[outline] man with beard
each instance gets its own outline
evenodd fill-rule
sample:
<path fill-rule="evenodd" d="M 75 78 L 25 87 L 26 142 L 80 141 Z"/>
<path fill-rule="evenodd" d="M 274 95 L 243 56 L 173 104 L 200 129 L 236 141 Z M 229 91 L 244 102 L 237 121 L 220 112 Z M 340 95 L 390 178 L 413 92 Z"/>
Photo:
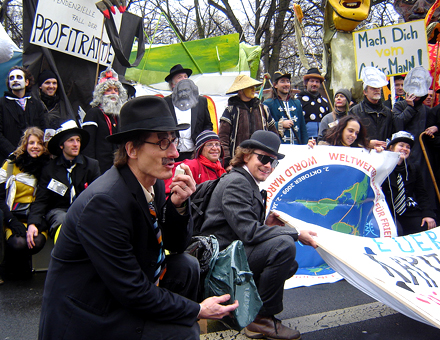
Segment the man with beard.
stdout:
<path fill-rule="evenodd" d="M 96 160 L 84 156 L 80 154 L 81 149 L 86 147 L 89 140 L 89 134 L 85 131 L 77 126 L 75 121 L 71 120 L 62 124 L 48 143 L 49 152 L 57 157 L 53 159 L 43 168 L 41 177 L 38 183 L 37 192 L 35 200 L 31 205 L 28 220 L 29 226 L 33 226 L 40 230 L 44 230 L 45 223 L 47 220 L 50 235 L 54 237 L 58 229 L 63 222 L 64 217 L 70 206 L 80 193 L 84 190 L 100 175 L 98 163 Z"/>
<path fill-rule="evenodd" d="M 91 103 L 92 108 L 87 113 L 84 119 L 83 126 L 84 130 L 88 132 L 90 136 L 89 144 L 83 153 L 87 156 L 98 160 L 101 173 L 107 171 L 113 164 L 113 155 L 117 148 L 114 144 L 107 142 L 106 137 L 118 132 L 118 123 L 120 110 L 122 106 L 127 100 L 127 93 L 114 70 L 110 68 L 100 73 L 100 77 L 93 94 L 93 100 Z"/>
<path fill-rule="evenodd" d="M 386 139 L 391 137 L 392 133 L 395 132 L 393 121 L 393 116 L 391 110 L 382 103 L 382 87 L 388 84 L 385 74 L 377 68 L 369 66 L 364 68 L 361 74 L 361 78 L 364 84 L 364 88 L 363 92 L 365 97 L 364 100 L 350 109 L 349 114 L 353 114 L 359 117 L 366 128 L 367 132 L 367 136 L 370 140 L 370 148 L 379 147 L 386 148 Z"/>
<path fill-rule="evenodd" d="M 317 138 L 321 120 L 326 114 L 330 112 L 328 100 L 320 95 L 319 90 L 324 79 L 320 72 L 317 68 L 310 68 L 303 77 L 306 89 L 297 94 L 296 98 L 300 100 L 301 103 L 309 138 Z"/>
<path fill-rule="evenodd" d="M 186 85 L 179 88 L 181 92 L 178 96 L 175 91 L 176 87 L 180 82 L 189 78 L 193 70 L 184 68 L 179 63 L 170 69 L 170 73 L 164 80 L 169 83 L 170 88 L 173 92 L 173 94 L 164 98 L 168 104 L 174 119 L 176 123 L 188 123 L 191 125 L 189 129 L 178 132 L 180 140 L 179 151 L 179 158 L 175 161 L 180 161 L 191 158 L 192 154 L 195 149 L 196 138 L 203 130 L 212 130 L 213 126 L 208 108 L 208 103 L 206 98 L 199 95 L 197 86 L 192 81 L 183 83 Z M 174 100 L 187 96 L 191 91 L 196 101 L 187 102 L 184 98 L 180 105 Z"/>
<path fill-rule="evenodd" d="M 34 81 L 32 74 L 26 69 L 22 67 L 15 66 L 9 71 L 6 83 L 8 89 L 0 100 L 0 165 L 17 147 L 21 137 L 26 129 L 31 126 L 39 127 L 43 132 L 46 127 L 44 107 L 40 101 L 32 97 L 30 92 Z"/>
<path fill-rule="evenodd" d="M 269 108 L 272 116 L 277 124 L 278 130 L 282 143 L 289 144 L 307 144 L 308 138 L 307 131 L 300 101 L 290 97 L 291 85 L 291 75 L 288 73 L 283 74 L 282 72 L 276 71 L 273 78 L 274 80 L 273 86 L 275 90 L 273 94 L 274 98 L 267 99 L 263 104 Z"/>
<path fill-rule="evenodd" d="M 40 98 L 47 111 L 46 118 L 46 127 L 48 128 L 55 129 L 59 127 L 62 122 L 60 119 L 61 118 L 60 107 L 60 98 L 57 91 L 58 89 L 58 79 L 56 75 L 50 70 L 44 70 L 38 77 L 38 86 L 40 90 Z"/>

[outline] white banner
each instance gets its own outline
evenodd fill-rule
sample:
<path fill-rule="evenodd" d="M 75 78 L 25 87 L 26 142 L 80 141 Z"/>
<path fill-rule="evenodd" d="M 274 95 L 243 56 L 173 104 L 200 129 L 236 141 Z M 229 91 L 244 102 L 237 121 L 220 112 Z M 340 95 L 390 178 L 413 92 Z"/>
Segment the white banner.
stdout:
<path fill-rule="evenodd" d="M 351 284 L 368 295 L 407 316 L 418 321 L 440 328 L 440 228 L 435 228 L 426 232 L 388 239 L 370 238 L 361 237 L 339 233 L 283 215 L 292 224 L 302 229 L 315 230 L 318 234 L 316 240 L 319 246 L 318 252 L 326 262 Z"/>
<path fill-rule="evenodd" d="M 405 23 L 381 27 L 369 30 L 359 31 L 353 32 L 353 39 L 357 69 L 356 74 L 357 80 L 360 80 L 360 76 L 363 68 L 367 66 L 375 66 L 389 76 L 408 73 L 413 67 L 422 66 L 428 70 L 430 69 L 427 45 L 427 38 L 424 20 L 418 20 Z"/>
<path fill-rule="evenodd" d="M 39 0 L 35 16 L 30 43 L 48 48 L 96 63 L 99 57 L 100 64 L 109 65 L 113 62 L 114 53 L 109 41 L 106 31 L 103 27 L 103 14 L 96 8 L 94 0 Z M 122 15 L 118 11 L 113 15 L 117 27 L 120 27 Z M 101 42 L 101 35 L 102 29 L 103 33 Z"/>

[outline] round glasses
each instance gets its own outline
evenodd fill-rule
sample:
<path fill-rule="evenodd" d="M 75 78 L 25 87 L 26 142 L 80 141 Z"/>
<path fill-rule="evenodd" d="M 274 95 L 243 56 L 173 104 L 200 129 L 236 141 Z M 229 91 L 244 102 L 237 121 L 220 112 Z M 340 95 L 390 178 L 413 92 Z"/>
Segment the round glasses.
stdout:
<path fill-rule="evenodd" d="M 154 145 L 158 145 L 159 146 L 161 150 L 165 151 L 166 150 L 170 147 L 171 144 L 175 144 L 176 148 L 179 143 L 179 139 L 180 138 L 176 137 L 171 140 L 167 138 L 164 138 L 155 143 L 146 141 L 143 142 L 145 143 Z"/>
<path fill-rule="evenodd" d="M 215 148 L 220 148 L 221 146 L 221 144 L 219 143 L 207 143 L 206 142 L 205 147 L 210 148 L 217 147 Z"/>

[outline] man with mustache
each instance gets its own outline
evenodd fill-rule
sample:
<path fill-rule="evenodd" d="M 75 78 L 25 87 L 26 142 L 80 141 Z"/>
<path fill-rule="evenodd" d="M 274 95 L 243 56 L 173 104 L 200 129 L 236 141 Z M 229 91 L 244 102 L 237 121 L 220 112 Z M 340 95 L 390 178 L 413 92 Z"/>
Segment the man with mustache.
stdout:
<path fill-rule="evenodd" d="M 303 77 L 306 89 L 297 94 L 296 99 L 300 100 L 302 108 L 307 129 L 308 138 L 317 138 L 321 120 L 326 114 L 330 112 L 328 100 L 320 95 L 319 90 L 324 79 L 320 72 L 317 68 L 310 68 Z"/>
<path fill-rule="evenodd" d="M 4 160 L 17 148 L 21 137 L 26 129 L 31 126 L 36 126 L 43 130 L 46 128 L 45 117 L 45 110 L 43 104 L 37 99 L 32 96 L 30 91 L 34 83 L 34 79 L 31 73 L 26 68 L 15 66 L 10 69 L 6 82 L 8 90 L 4 92 L 4 97 L 0 98 L 0 164 L 3 164 Z"/>
<path fill-rule="evenodd" d="M 349 114 L 353 114 L 359 117 L 366 128 L 367 132 L 367 136 L 370 141 L 370 148 L 381 147 L 385 149 L 386 147 L 386 139 L 390 138 L 395 129 L 393 121 L 393 116 L 391 110 L 383 104 L 382 97 L 382 87 L 387 85 L 388 82 L 384 73 L 375 67 L 368 66 L 362 69 L 361 77 L 364 89 L 363 92 L 365 97 L 362 101 L 350 109 Z"/>
<path fill-rule="evenodd" d="M 120 131 L 107 138 L 111 142 L 119 145 L 113 166 L 82 193 L 69 209 L 60 233 L 47 274 L 44 292 L 39 331 L 39 339 L 104 339 L 193 340 L 200 339 L 198 319 L 220 319 L 238 307 L 238 302 L 222 306 L 231 296 L 211 297 L 199 303 L 195 302 L 199 283 L 199 265 L 197 259 L 184 252 L 191 240 L 193 226 L 188 199 L 195 190 L 195 184 L 188 166 L 182 165 L 185 172 L 174 177 L 170 186 L 172 193 L 167 199 L 163 180 L 172 177 L 174 159 L 178 157 L 176 131 L 188 128 L 188 124 L 176 124 L 165 100 L 155 96 L 141 96 L 126 102 L 120 112 Z"/>
<path fill-rule="evenodd" d="M 172 66 L 169 74 L 165 79 L 173 93 L 171 95 L 164 98 L 168 104 L 175 122 L 180 124 L 185 123 L 190 124 L 189 128 L 183 131 L 178 131 L 180 143 L 178 147 L 179 151 L 179 157 L 176 161 L 181 161 L 185 159 L 190 159 L 195 148 L 196 140 L 197 136 L 204 130 L 213 130 L 213 126 L 208 108 L 208 103 L 206 97 L 200 96 L 197 86 L 192 81 L 188 79 L 192 73 L 191 69 L 184 68 L 179 64 Z M 182 80 L 186 80 L 183 85 L 182 83 L 177 90 L 177 86 Z M 179 91 L 182 93 L 177 93 Z"/>
<path fill-rule="evenodd" d="M 113 144 L 107 141 L 106 137 L 118 132 L 119 114 L 122 106 L 127 100 L 127 92 L 120 81 L 116 72 L 113 69 L 109 68 L 101 73 L 93 94 L 93 99 L 91 103 L 92 108 L 87 112 L 82 125 L 85 131 L 89 132 L 90 138 L 87 148 L 84 149 L 84 155 L 98 160 L 101 173 L 107 171 L 113 164 L 113 157 L 117 147 Z"/>
<path fill-rule="evenodd" d="M 81 149 L 86 147 L 89 140 L 89 134 L 84 130 L 78 127 L 75 121 L 71 120 L 62 124 L 53 137 L 49 140 L 48 147 L 50 153 L 58 157 L 54 158 L 43 168 L 40 180 L 38 183 L 36 199 L 31 205 L 28 221 L 29 225 L 35 225 L 39 230 L 43 230 L 47 221 L 50 235 L 54 237 L 58 229 L 63 222 L 64 217 L 70 206 L 82 191 L 100 175 L 98 161 L 80 154 Z"/>

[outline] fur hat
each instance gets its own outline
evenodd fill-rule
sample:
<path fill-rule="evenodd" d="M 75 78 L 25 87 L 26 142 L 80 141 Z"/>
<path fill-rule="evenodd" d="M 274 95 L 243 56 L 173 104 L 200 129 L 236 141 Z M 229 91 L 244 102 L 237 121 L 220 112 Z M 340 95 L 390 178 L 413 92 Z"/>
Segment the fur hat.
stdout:
<path fill-rule="evenodd" d="M 280 139 L 277 134 L 270 131 L 258 130 L 253 133 L 250 139 L 243 141 L 240 145 L 241 148 L 250 148 L 259 149 L 269 153 L 276 156 L 279 160 L 284 158 L 285 156 L 284 154 L 278 153 L 279 147 L 281 143 Z"/>
<path fill-rule="evenodd" d="M 119 144 L 126 140 L 136 132 L 147 131 L 163 132 L 170 131 L 185 130 L 189 128 L 190 124 L 176 124 L 167 103 L 164 99 L 157 96 L 141 96 L 130 100 L 123 105 L 120 112 L 120 132 L 107 136 L 106 138 L 109 142 Z"/>
<path fill-rule="evenodd" d="M 232 94 L 244 89 L 254 86 L 258 86 L 262 84 L 262 82 L 256 80 L 246 75 L 242 74 L 239 74 L 235 79 L 233 83 L 229 89 L 226 93 L 227 94 Z"/>

